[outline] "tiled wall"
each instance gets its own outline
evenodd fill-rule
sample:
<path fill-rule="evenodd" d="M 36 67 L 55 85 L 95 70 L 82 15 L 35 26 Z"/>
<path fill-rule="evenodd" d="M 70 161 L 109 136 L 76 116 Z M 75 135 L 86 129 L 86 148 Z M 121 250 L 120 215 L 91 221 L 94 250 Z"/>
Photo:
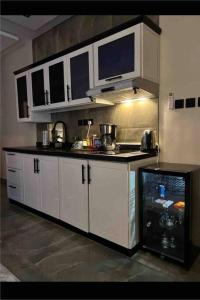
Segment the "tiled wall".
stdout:
<path fill-rule="evenodd" d="M 58 113 L 52 114 L 52 121 L 54 122 L 60 120 L 65 122 L 67 127 L 67 135 L 69 141 L 73 141 L 73 136 L 79 136 L 85 139 L 87 131 L 88 126 L 78 126 L 78 119 L 84 119 L 90 118 L 94 120 L 94 124 L 91 128 L 91 134 L 100 134 L 99 129 L 99 124 L 104 123 L 112 123 L 118 125 L 117 132 L 117 142 L 140 142 L 143 131 L 148 128 L 157 130 L 158 103 L 158 99 L 146 100 L 137 100 L 133 103 L 129 104 L 125 103 L 121 104 L 117 104 L 111 107 L 106 107 L 89 109 Z M 40 124 L 38 127 L 38 140 L 41 140 L 41 131 L 45 129 L 45 125 Z"/>
<path fill-rule="evenodd" d="M 54 54 L 65 49 L 75 45 L 81 42 L 110 29 L 130 20 L 138 16 L 139 15 L 76 15 L 56 26 L 47 32 L 34 39 L 32 43 L 33 51 L 33 61 L 35 62 Z M 159 16 L 155 15 L 150 15 L 149 18 L 157 24 L 159 25 Z"/>
<path fill-rule="evenodd" d="M 52 121 L 63 120 L 67 126 L 68 138 L 71 142 L 74 136 L 78 136 L 85 137 L 87 131 L 87 127 L 78 127 L 78 119 L 91 118 L 94 120 L 94 124 L 91 129 L 91 134 L 95 133 L 99 134 L 99 124 L 107 122 L 114 123 L 118 125 L 117 137 L 118 141 L 125 142 L 140 142 L 141 136 L 144 129 L 149 128 L 158 128 L 157 124 L 158 120 L 158 111 L 157 100 L 149 100 L 145 101 L 136 101 L 130 105 L 124 104 L 120 104 L 110 107 L 106 107 L 59 113 L 52 114 Z M 136 15 L 96 15 L 83 15 L 81 16 L 74 16 L 53 28 L 49 31 L 38 37 L 33 40 L 33 60 L 37 61 L 58 52 L 105 31 L 136 17 Z M 37 124 L 37 141 L 41 140 L 41 132 L 47 127 L 43 124 Z M 159 24 L 159 16 L 148 16 L 157 24 Z"/>

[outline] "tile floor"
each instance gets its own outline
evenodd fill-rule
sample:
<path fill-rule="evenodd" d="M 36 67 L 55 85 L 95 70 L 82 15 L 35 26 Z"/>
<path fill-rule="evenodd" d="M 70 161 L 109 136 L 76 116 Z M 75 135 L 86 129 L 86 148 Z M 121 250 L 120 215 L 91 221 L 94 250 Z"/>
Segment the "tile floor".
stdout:
<path fill-rule="evenodd" d="M 1 240 L 0 244 L 1 250 L 1 263 L 15 276 L 21 281 L 88 281 L 119 281 L 123 282 L 150 281 L 200 281 L 200 254 L 191 269 L 187 271 L 180 266 L 166 261 L 156 256 L 141 250 L 131 257 L 127 256 L 63 227 L 10 203 L 7 199 L 5 184 L 1 184 Z"/>

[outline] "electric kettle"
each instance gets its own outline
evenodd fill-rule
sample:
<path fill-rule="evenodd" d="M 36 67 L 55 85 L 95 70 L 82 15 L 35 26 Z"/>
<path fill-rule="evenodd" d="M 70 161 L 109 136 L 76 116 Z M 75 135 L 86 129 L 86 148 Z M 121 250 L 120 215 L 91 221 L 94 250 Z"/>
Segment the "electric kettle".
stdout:
<path fill-rule="evenodd" d="M 150 151 L 155 150 L 156 146 L 155 141 L 155 134 L 153 130 L 144 130 L 141 140 L 141 146 L 140 150 L 143 152 L 152 152 Z"/>

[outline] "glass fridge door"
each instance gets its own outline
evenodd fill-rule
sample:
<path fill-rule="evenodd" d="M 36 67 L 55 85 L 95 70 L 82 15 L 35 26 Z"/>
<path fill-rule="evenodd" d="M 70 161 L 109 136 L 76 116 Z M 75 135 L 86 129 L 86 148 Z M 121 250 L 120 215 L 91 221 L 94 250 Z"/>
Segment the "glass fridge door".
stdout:
<path fill-rule="evenodd" d="M 184 261 L 185 227 L 185 178 L 173 175 L 169 175 L 153 173 L 143 171 L 142 175 L 143 197 L 142 195 L 143 207 L 143 245 L 152 250 L 166 256 L 173 258 L 182 262 Z"/>

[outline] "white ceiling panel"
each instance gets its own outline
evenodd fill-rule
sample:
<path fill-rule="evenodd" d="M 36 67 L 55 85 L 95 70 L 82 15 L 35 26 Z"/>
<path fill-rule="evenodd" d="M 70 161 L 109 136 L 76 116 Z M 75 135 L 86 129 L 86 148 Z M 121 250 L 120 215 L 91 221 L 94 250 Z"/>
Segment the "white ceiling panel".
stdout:
<path fill-rule="evenodd" d="M 31 15 L 28 17 L 26 17 L 22 15 L 3 15 L 3 18 L 25 27 L 32 30 L 37 30 L 44 25 L 57 17 L 56 15 Z"/>

